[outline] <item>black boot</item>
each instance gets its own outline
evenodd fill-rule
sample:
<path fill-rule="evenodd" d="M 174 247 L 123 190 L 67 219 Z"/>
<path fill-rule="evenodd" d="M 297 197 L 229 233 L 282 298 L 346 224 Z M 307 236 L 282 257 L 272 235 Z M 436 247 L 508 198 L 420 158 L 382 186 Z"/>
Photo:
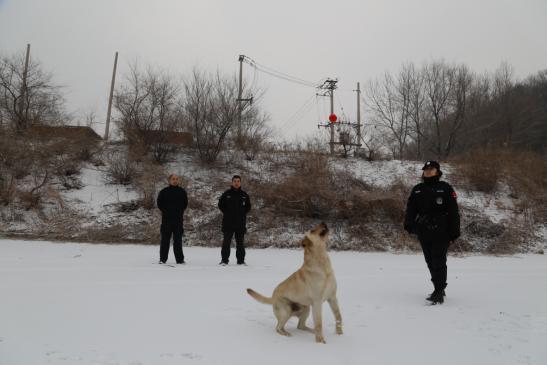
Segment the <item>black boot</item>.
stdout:
<path fill-rule="evenodd" d="M 430 301 L 432 297 L 435 292 L 435 291 L 431 293 L 426 299 L 426 300 Z M 445 291 L 443 288 L 442 293 L 443 297 L 446 297 Z"/>
<path fill-rule="evenodd" d="M 442 304 L 444 301 L 443 290 L 435 290 L 429 298 L 426 299 L 429 301 L 434 305 L 437 304 Z"/>

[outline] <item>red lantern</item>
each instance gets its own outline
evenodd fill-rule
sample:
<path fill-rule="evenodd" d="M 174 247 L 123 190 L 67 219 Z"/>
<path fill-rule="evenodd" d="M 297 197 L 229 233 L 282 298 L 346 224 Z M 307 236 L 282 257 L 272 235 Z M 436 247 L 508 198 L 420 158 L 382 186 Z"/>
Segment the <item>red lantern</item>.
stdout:
<path fill-rule="evenodd" d="M 337 120 L 337 116 L 334 114 L 330 114 L 329 116 L 329 120 L 331 123 L 335 123 Z"/>

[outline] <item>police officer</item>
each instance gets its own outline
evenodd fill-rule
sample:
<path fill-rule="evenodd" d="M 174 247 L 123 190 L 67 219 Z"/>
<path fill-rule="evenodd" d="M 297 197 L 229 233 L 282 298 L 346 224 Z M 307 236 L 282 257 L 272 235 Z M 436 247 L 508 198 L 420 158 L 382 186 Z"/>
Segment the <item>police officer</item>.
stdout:
<path fill-rule="evenodd" d="M 160 252 L 160 264 L 164 264 L 167 260 L 169 251 L 171 236 L 173 237 L 173 250 L 177 264 L 185 264 L 182 246 L 182 237 L 184 232 L 183 227 L 183 215 L 188 203 L 187 194 L 185 190 L 179 186 L 180 178 L 175 174 L 171 174 L 168 179 L 169 185 L 160 191 L 157 198 L 157 205 L 162 213 Z"/>
<path fill-rule="evenodd" d="M 238 174 L 232 177 L 231 188 L 224 192 L 220 198 L 218 204 L 218 208 L 223 212 L 222 231 L 224 236 L 221 254 L 221 260 L 220 265 L 228 265 L 231 248 L 230 247 L 232 239 L 235 233 L 236 247 L 236 256 L 238 265 L 245 265 L 245 258 L 244 235 L 246 232 L 246 216 L 251 208 L 251 204 L 250 199 L 247 193 L 241 189 L 241 178 Z"/>
<path fill-rule="evenodd" d="M 431 279 L 434 285 L 434 292 L 426 299 L 434 304 L 442 304 L 444 300 L 447 276 L 447 253 L 450 243 L 460 236 L 460 219 L 455 191 L 448 183 L 439 180 L 442 175 L 439 163 L 435 161 L 427 161 L 423 167 L 422 182 L 414 187 L 408 199 L 404 225 L 404 229 L 411 234 L 417 234 L 431 275 Z"/>

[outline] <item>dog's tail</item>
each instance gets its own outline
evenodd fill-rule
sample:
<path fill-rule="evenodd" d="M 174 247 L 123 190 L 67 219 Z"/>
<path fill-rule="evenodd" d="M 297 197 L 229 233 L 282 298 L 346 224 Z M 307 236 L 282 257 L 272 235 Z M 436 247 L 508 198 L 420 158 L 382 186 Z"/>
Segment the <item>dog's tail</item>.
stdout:
<path fill-rule="evenodd" d="M 247 289 L 247 293 L 251 296 L 256 300 L 261 303 L 266 304 L 273 304 L 273 302 L 272 298 L 269 298 L 262 295 L 249 288 Z"/>

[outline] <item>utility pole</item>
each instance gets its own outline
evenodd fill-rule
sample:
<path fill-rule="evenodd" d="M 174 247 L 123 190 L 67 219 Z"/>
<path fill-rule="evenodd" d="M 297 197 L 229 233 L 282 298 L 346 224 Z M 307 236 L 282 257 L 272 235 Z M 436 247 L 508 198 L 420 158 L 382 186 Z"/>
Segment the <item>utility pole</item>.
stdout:
<path fill-rule="evenodd" d="M 357 139 L 356 144 L 361 147 L 361 113 L 360 106 L 361 108 L 360 97 L 361 92 L 360 88 L 360 84 L 361 83 L 357 82 L 357 87 L 356 91 L 357 95 Z"/>
<path fill-rule="evenodd" d="M 118 53 L 116 50 L 115 55 L 115 57 L 113 69 L 109 99 L 106 122 L 104 140 L 107 141 L 109 137 L 109 128 L 111 117 L 111 113 L 113 97 L 115 82 L 116 73 L 118 57 Z"/>
<path fill-rule="evenodd" d="M 241 139 L 241 135 L 242 113 L 242 106 L 241 102 L 243 90 L 243 63 L 245 56 L 243 55 L 239 55 L 239 81 L 238 100 L 237 98 L 238 104 L 238 123 L 237 138 L 239 143 Z"/>
<path fill-rule="evenodd" d="M 328 118 L 330 122 L 317 124 L 320 129 L 322 127 L 330 129 L 330 150 L 331 154 L 334 154 L 334 145 L 340 145 L 344 147 L 344 154 L 346 155 L 350 147 L 355 147 L 357 148 L 361 146 L 361 121 L 360 98 L 360 83 L 357 83 L 357 95 L 357 124 L 347 120 L 338 119 L 337 121 L 336 117 L 332 119 Z M 325 90 L 323 93 L 316 95 L 323 96 L 328 96 L 330 99 L 330 112 L 332 116 L 334 113 L 334 91 L 337 87 L 338 80 L 328 79 L 318 88 Z M 334 133 L 334 123 L 340 127 L 345 127 L 346 131 L 340 131 L 339 136 L 339 140 L 335 142 Z M 357 141 L 353 142 L 351 140 L 351 135 L 349 131 L 347 131 L 349 128 L 356 129 Z"/>
<path fill-rule="evenodd" d="M 29 64 L 30 56 L 30 49 L 31 45 L 27 44 L 26 54 L 24 68 L 23 72 L 22 79 L 20 102 L 19 109 L 20 107 L 20 118 L 21 126 L 24 122 L 23 128 L 26 127 L 27 122 L 25 114 L 25 102 L 27 91 L 27 81 Z"/>
<path fill-rule="evenodd" d="M 242 128 L 242 115 L 244 107 L 242 103 L 246 102 L 250 102 L 252 105 L 253 97 L 243 99 L 243 63 L 245 59 L 245 55 L 239 55 L 238 62 L 239 60 L 239 82 L 238 97 L 236 100 L 238 103 L 238 114 L 237 139 L 238 143 L 241 142 Z"/>
<path fill-rule="evenodd" d="M 330 122 L 330 153 L 334 155 L 334 141 L 335 143 L 334 136 L 334 123 Z M 330 94 L 330 115 L 334 115 L 334 88 L 331 87 L 329 90 Z"/>
<path fill-rule="evenodd" d="M 325 80 L 323 84 L 318 88 L 326 91 L 321 94 L 316 94 L 323 96 L 329 96 L 330 102 L 330 115 L 334 115 L 334 91 L 337 87 L 338 79 L 330 79 Z M 319 125 L 319 127 L 328 127 L 330 130 L 330 143 L 329 141 L 330 149 L 330 154 L 334 154 L 335 137 L 334 122 L 331 122 L 326 125 Z"/>

